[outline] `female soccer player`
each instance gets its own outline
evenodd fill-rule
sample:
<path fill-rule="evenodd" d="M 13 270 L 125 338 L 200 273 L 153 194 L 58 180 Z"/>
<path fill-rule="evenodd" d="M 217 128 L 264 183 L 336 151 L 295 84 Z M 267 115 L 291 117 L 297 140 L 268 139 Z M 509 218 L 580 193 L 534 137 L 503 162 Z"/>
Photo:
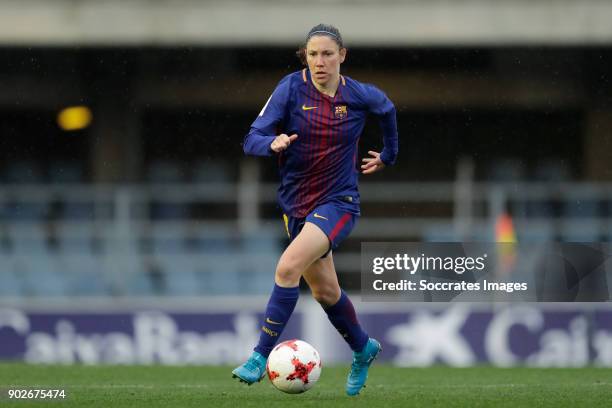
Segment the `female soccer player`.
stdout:
<path fill-rule="evenodd" d="M 367 335 L 358 322 L 353 305 L 339 285 L 331 253 L 350 233 L 360 212 L 356 163 L 358 142 L 368 113 L 378 116 L 384 137 L 384 147 L 381 153 L 369 151 L 370 157 L 363 159 L 361 167 L 363 174 L 370 174 L 394 163 L 398 150 L 398 142 L 395 107 L 385 94 L 375 87 L 340 75 L 340 65 L 344 62 L 347 52 L 337 27 L 321 24 L 312 28 L 298 54 L 307 68 L 288 75 L 282 79 L 254 122 L 244 141 L 244 152 L 250 155 L 278 157 L 281 179 L 278 197 L 290 243 L 280 258 L 275 273 L 275 284 L 266 309 L 258 343 L 248 361 L 234 370 L 232 374 L 250 385 L 264 377 L 267 359 L 291 315 L 298 300 L 300 278 L 304 277 L 315 299 L 321 304 L 329 319 L 353 350 L 354 356 L 346 387 L 347 395 L 357 395 L 365 383 L 369 366 L 381 350 L 379 342 Z"/>

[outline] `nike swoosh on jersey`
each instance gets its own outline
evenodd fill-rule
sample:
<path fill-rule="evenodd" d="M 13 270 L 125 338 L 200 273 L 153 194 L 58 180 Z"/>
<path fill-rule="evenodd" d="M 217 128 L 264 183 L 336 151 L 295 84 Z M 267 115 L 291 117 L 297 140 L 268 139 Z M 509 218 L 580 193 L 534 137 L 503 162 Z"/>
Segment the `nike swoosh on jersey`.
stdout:
<path fill-rule="evenodd" d="M 277 322 L 276 322 L 272 320 L 268 317 L 267 317 L 265 321 L 267 322 L 265 323 L 268 323 L 276 325 L 280 325 L 283 323 Z"/>
<path fill-rule="evenodd" d="M 309 107 L 304 104 L 303 103 L 302 108 L 305 111 L 315 109 L 319 108 L 317 106 L 313 106 Z"/>
<path fill-rule="evenodd" d="M 318 214 L 319 213 L 314 213 L 313 217 L 314 216 L 316 218 L 325 219 L 323 220 L 327 220 L 329 219 L 325 217 Z"/>

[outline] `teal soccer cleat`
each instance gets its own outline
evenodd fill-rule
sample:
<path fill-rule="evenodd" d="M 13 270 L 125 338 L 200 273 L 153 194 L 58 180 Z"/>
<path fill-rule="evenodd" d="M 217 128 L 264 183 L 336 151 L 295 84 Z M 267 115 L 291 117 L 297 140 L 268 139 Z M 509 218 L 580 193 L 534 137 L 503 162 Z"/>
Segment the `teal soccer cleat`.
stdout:
<path fill-rule="evenodd" d="M 351 366 L 351 370 L 348 376 L 346 387 L 346 391 L 347 395 L 352 396 L 359 394 L 362 387 L 364 387 L 368 376 L 368 369 L 374 360 L 382 350 L 380 343 L 376 340 L 370 337 L 364 348 L 361 352 L 353 352 L 353 361 Z"/>
<path fill-rule="evenodd" d="M 250 385 L 261 380 L 264 376 L 266 372 L 266 366 L 267 358 L 257 352 L 253 352 L 253 353 L 246 363 L 232 370 L 233 378 L 238 378 L 240 381 Z"/>

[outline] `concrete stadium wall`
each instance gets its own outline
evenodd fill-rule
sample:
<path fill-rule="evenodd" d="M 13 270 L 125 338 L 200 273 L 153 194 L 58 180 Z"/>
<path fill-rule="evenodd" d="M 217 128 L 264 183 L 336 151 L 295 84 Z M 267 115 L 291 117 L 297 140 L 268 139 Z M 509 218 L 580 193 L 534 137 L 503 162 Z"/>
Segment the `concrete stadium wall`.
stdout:
<path fill-rule="evenodd" d="M 293 45 L 300 42 L 308 29 L 317 23 L 328 22 L 337 25 L 352 45 L 407 45 L 411 46 L 497 44 L 610 44 L 612 40 L 612 3 L 605 0 L 498 0 L 482 0 L 346 1 L 313 0 L 308 2 L 289 1 L 139 0 L 76 1 L 72 0 L 5 0 L 0 3 L 0 45 L 243 45 L 256 44 Z"/>

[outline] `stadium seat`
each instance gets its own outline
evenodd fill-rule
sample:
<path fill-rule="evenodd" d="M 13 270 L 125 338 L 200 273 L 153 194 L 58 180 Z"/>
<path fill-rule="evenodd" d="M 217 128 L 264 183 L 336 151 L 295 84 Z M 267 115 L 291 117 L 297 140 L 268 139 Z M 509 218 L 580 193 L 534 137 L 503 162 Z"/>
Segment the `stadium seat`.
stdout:
<path fill-rule="evenodd" d="M 165 294 L 173 296 L 195 296 L 201 294 L 201 282 L 195 268 L 195 262 L 193 258 L 181 253 L 177 255 L 168 255 L 156 257 L 158 264 L 163 272 L 165 279 Z"/>
<path fill-rule="evenodd" d="M 576 221 L 568 220 L 562 223 L 561 234 L 561 241 L 566 242 L 596 242 L 600 240 L 600 222 L 596 219 L 591 219 L 589 220 L 581 220 L 577 222 Z"/>
<path fill-rule="evenodd" d="M 79 162 L 61 161 L 54 162 L 50 166 L 48 176 L 49 174 L 49 181 L 52 183 L 72 184 L 83 183 L 83 172 Z"/>
<path fill-rule="evenodd" d="M 125 288 L 125 294 L 129 295 L 152 296 L 158 294 L 150 274 L 144 271 L 138 271 L 133 273 L 126 277 Z"/>
<path fill-rule="evenodd" d="M 280 253 L 275 256 L 246 256 L 242 258 L 242 262 L 240 266 L 240 275 L 239 282 L 242 284 L 238 287 L 235 287 L 235 291 L 247 294 L 268 294 L 274 280 L 274 274 Z"/>
<path fill-rule="evenodd" d="M 62 220 L 72 221 L 91 220 L 95 219 L 95 204 L 92 202 L 80 202 L 70 201 L 64 203 L 61 215 Z"/>
<path fill-rule="evenodd" d="M 543 182 L 562 182 L 569 181 L 571 177 L 570 172 L 566 164 L 560 160 L 548 159 L 550 160 L 544 160 L 538 163 L 534 169 L 533 176 L 534 181 Z"/>
<path fill-rule="evenodd" d="M 104 279 L 102 264 L 102 260 L 98 254 L 96 256 L 93 245 L 93 230 L 90 228 L 66 228 L 61 226 L 57 228 L 57 246 L 55 255 L 57 258 L 62 270 L 68 276 L 70 294 L 77 295 L 101 295 L 111 293 L 108 286 Z"/>
<path fill-rule="evenodd" d="M 60 226 L 56 228 L 57 248 L 59 252 L 68 256 L 73 254 L 86 255 L 93 255 L 94 250 L 93 245 L 93 230 L 87 227 L 85 228 L 71 229 Z"/>
<path fill-rule="evenodd" d="M 4 214 L 4 218 L 13 221 L 42 221 L 49 215 L 49 203 L 43 202 L 22 201 L 20 200 L 10 199 L 5 203 L 3 212 Z"/>
<path fill-rule="evenodd" d="M 106 281 L 103 271 L 101 259 L 92 253 L 85 252 L 81 254 L 73 253 L 64 253 L 58 256 L 59 262 L 64 273 L 68 278 L 69 294 L 80 296 L 99 295 L 106 295 L 110 294 L 110 289 Z"/>
<path fill-rule="evenodd" d="M 208 294 L 232 294 L 239 293 L 241 284 L 240 277 L 240 265 L 242 261 L 240 257 L 240 240 L 234 230 L 204 223 L 191 234 L 189 249 L 197 260 L 195 268 L 198 275 L 202 276 L 203 280 L 202 291 Z"/>
<path fill-rule="evenodd" d="M 194 166 L 191 179 L 195 183 L 226 183 L 232 181 L 231 173 L 229 168 L 227 162 L 208 160 L 209 161 L 200 162 Z"/>
<path fill-rule="evenodd" d="M 496 182 L 510 182 L 524 180 L 526 172 L 525 167 L 521 159 L 515 158 L 506 158 L 497 160 L 491 165 L 488 174 L 488 180 Z"/>
<path fill-rule="evenodd" d="M 433 224 L 433 223 L 425 228 L 422 239 L 426 242 L 460 242 L 461 240 L 455 232 L 455 228 L 451 222 L 447 223 L 441 224 Z"/>
<path fill-rule="evenodd" d="M 153 184 L 179 184 L 185 182 L 184 169 L 180 164 L 174 161 L 156 161 L 151 164 L 147 172 L 147 181 Z M 176 202 L 173 200 L 165 200 L 159 197 L 154 197 L 149 210 L 152 220 L 174 220 L 187 218 L 189 215 L 189 206 L 183 202 Z"/>
<path fill-rule="evenodd" d="M 215 254 L 211 253 L 197 257 L 196 272 L 202 279 L 202 290 L 204 294 L 217 295 L 238 294 L 243 285 L 241 280 L 240 266 L 242 262 L 238 253 Z"/>
<path fill-rule="evenodd" d="M 23 293 L 23 281 L 17 274 L 15 270 L 13 257 L 5 253 L 0 253 L 0 296 L 21 296 Z"/>
<path fill-rule="evenodd" d="M 243 235 L 241 238 L 243 251 L 247 253 L 266 254 L 276 254 L 276 256 L 280 255 L 278 252 L 280 248 L 279 237 L 279 233 L 280 229 L 274 228 L 271 229 L 259 228 L 256 232 Z"/>
<path fill-rule="evenodd" d="M 25 185 L 39 184 L 43 183 L 44 179 L 42 171 L 40 167 L 36 162 L 30 161 L 11 161 L 6 164 L 5 181 L 10 184 L 27 184 Z"/>
<path fill-rule="evenodd" d="M 42 254 L 48 254 L 49 250 L 47 243 L 47 233 L 42 224 L 33 224 L 29 223 L 24 225 L 14 225 L 8 230 L 8 235 L 14 254 L 19 255 L 26 256 Z"/>
<path fill-rule="evenodd" d="M 151 219 L 160 221 L 167 220 L 178 220 L 182 219 L 189 218 L 190 211 L 188 205 L 183 203 L 167 202 L 163 202 L 158 200 L 154 200 L 151 205 L 150 211 Z"/>
<path fill-rule="evenodd" d="M 531 243 L 550 242 L 555 240 L 555 232 L 552 223 L 549 221 L 536 222 L 531 221 L 527 222 L 516 222 L 516 232 L 518 243 Z"/>
<path fill-rule="evenodd" d="M 47 203 L 28 199 L 28 200 L 8 196 L 4 208 L 6 218 L 16 221 L 42 220 L 48 213 L 49 208 Z M 40 167 L 36 162 L 30 161 L 12 161 L 7 164 L 4 179 L 8 185 L 33 186 L 44 183 L 44 178 L 43 173 Z"/>
<path fill-rule="evenodd" d="M 37 254 L 28 256 L 18 255 L 15 256 L 15 267 L 18 274 L 23 277 L 24 281 L 23 289 L 25 294 L 32 296 L 64 296 L 69 293 L 68 286 L 68 280 L 66 274 L 59 271 L 59 267 L 57 259 L 47 254 Z"/>
<path fill-rule="evenodd" d="M 184 228 L 181 226 L 171 226 L 163 225 L 158 227 L 154 227 L 150 233 L 149 237 L 151 253 L 156 255 L 159 254 L 180 254 L 186 252 L 186 236 Z"/>
<path fill-rule="evenodd" d="M 122 288 L 119 289 L 127 295 L 133 295 L 150 296 L 158 294 L 160 290 L 159 283 L 156 279 L 156 273 L 145 264 L 146 260 L 139 254 L 125 254 L 116 259 L 113 267 L 115 271 L 119 271 L 119 275 L 122 280 Z"/>
<path fill-rule="evenodd" d="M 239 243 L 236 239 L 234 231 L 224 228 L 219 228 L 215 226 L 208 225 L 204 223 L 201 228 L 192 233 L 190 238 L 191 246 L 196 253 L 205 254 L 211 253 L 214 254 L 226 254 L 234 251 Z"/>
<path fill-rule="evenodd" d="M 544 199 L 531 200 L 526 203 L 526 216 L 531 218 L 550 219 L 567 216 L 567 203 L 560 202 L 553 197 L 549 197 Z M 569 171 L 567 167 L 562 161 L 556 160 L 545 160 L 537 165 L 534 171 L 533 180 L 537 182 L 554 183 L 569 181 L 570 177 Z"/>
<path fill-rule="evenodd" d="M 591 186 L 587 185 L 586 186 L 574 187 L 564 195 L 564 203 L 562 212 L 562 216 L 566 218 L 576 218 L 593 219 L 602 215 L 602 210 L 599 204 L 599 195 L 597 189 Z"/>
<path fill-rule="evenodd" d="M 555 218 L 557 213 L 555 203 L 550 199 L 540 199 L 536 200 L 530 200 L 525 203 L 525 213 L 528 218 L 541 219 L 547 219 L 549 220 Z"/>
<path fill-rule="evenodd" d="M 242 284 L 239 289 L 241 293 L 256 294 L 268 294 L 272 284 L 277 263 L 282 251 L 277 233 L 274 229 L 270 230 L 261 229 L 256 233 L 244 236 L 242 246 L 240 257 L 240 281 Z"/>
<path fill-rule="evenodd" d="M 4 230 L 0 228 L 0 296 L 20 296 L 22 293 L 22 281 L 16 273 L 14 265 L 14 257 L 12 256 L 12 252 L 8 244 L 8 240 Z"/>
<path fill-rule="evenodd" d="M 184 177 L 183 170 L 180 164 L 174 161 L 157 161 L 152 163 L 151 164 L 147 172 L 147 181 L 154 183 L 166 184 L 167 183 L 179 183 L 184 182 Z"/>

